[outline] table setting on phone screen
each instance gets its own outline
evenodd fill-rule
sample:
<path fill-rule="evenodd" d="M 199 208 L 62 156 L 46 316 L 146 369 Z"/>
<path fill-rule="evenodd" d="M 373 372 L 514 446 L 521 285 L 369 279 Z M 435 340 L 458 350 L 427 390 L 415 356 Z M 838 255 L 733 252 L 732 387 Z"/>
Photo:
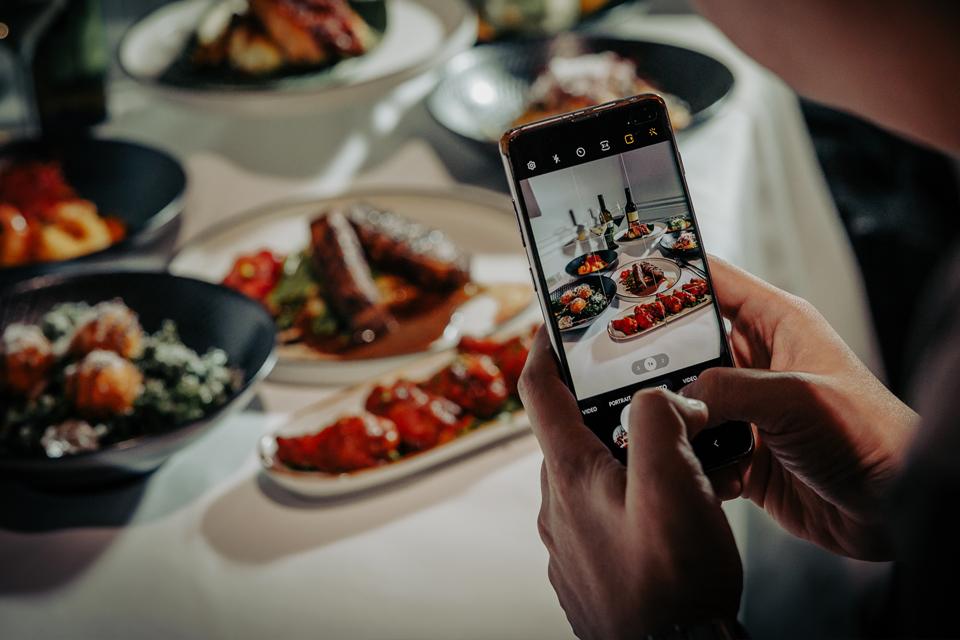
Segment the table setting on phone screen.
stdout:
<path fill-rule="evenodd" d="M 537 536 L 541 453 L 524 422 L 512 423 L 497 436 L 408 475 L 338 495 L 308 498 L 272 480 L 257 444 L 297 416 L 354 389 L 334 375 L 323 382 L 268 379 L 258 387 L 256 399 L 137 483 L 90 494 L 46 493 L 4 481 L 0 488 L 0 628 L 4 637 L 256 638 L 260 637 L 453 638 L 565 638 L 573 636 L 546 577 L 547 555 Z M 204 231 L 265 205 L 279 221 L 291 202 L 324 202 L 346 192 L 400 212 L 469 246 L 469 227 L 445 224 L 437 194 L 484 217 L 469 273 L 485 282 L 530 283 L 520 238 L 501 231 L 515 225 L 503 170 L 495 155 L 439 124 L 424 103 L 438 76 L 432 71 L 410 80 L 399 76 L 382 97 L 269 121 L 247 114 L 197 110 L 189 95 L 157 107 L 157 88 L 146 89 L 127 77 L 111 86 L 112 117 L 97 133 L 153 145 L 179 159 L 188 177 L 177 250 L 204 241 Z M 597 25 L 620 38 L 649 40 L 699 50 L 725 62 L 736 83 L 711 116 L 678 139 L 701 235 L 708 250 L 812 301 L 871 368 L 879 363 L 854 258 L 819 169 L 793 93 L 739 52 L 699 17 L 626 15 L 615 24 Z M 715 335 L 713 312 L 701 311 L 677 320 L 675 332 L 655 332 L 641 338 L 644 348 L 620 353 L 608 325 L 633 302 L 609 306 L 578 342 L 576 354 L 604 366 L 629 367 L 648 354 L 669 353 L 679 367 L 677 343 Z M 615 280 L 623 264 L 650 259 L 677 265 L 677 287 L 702 276 L 703 258 L 669 251 L 672 221 L 688 213 L 682 206 L 649 213 L 650 237 L 617 244 Z M 608 248 L 602 235 L 582 240 L 568 219 L 554 230 L 541 258 L 552 288 L 574 280 L 564 269 L 573 258 Z M 726 505 L 734 532 L 749 565 L 748 505 L 739 502 Z M 116 259 L 115 265 L 158 268 L 178 259 L 164 249 Z M 543 319 L 535 302 L 498 327 L 519 335 Z M 183 273 L 218 281 L 224 275 L 188 252 L 180 254 Z M 405 210 L 399 200 L 384 199 L 385 188 L 434 203 Z M 290 250 L 295 244 L 277 227 L 263 233 Z M 296 211 L 297 232 L 307 237 L 307 212 Z M 284 152 L 271 159 L 264 150 L 268 143 Z M 371 380 L 397 372 L 377 370 Z M 109 619 L 97 613 L 107 603 Z"/>

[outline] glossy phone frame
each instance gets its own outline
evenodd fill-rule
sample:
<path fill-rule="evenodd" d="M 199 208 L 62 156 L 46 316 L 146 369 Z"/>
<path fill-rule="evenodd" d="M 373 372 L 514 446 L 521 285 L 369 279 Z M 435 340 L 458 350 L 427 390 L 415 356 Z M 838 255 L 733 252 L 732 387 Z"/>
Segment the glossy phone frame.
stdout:
<path fill-rule="evenodd" d="M 559 139 L 575 130 L 578 122 L 596 118 L 613 119 L 622 117 L 624 124 L 641 124 L 652 107 L 657 114 L 645 121 L 651 123 L 654 119 L 666 124 L 666 138 L 671 144 L 680 182 L 702 248 L 704 265 L 711 287 L 713 282 L 702 237 L 686 181 L 685 172 L 664 100 L 655 94 L 644 94 L 579 110 L 508 130 L 500 139 L 500 151 L 507 176 L 518 224 L 530 266 L 530 270 L 552 347 L 567 385 L 572 391 L 574 387 L 568 363 L 559 338 L 559 330 L 549 310 L 549 290 L 536 247 L 531 224 L 520 192 L 519 181 L 514 165 L 516 148 L 529 133 L 548 130 Z M 751 425 L 740 422 L 728 422 L 701 432 L 693 442 L 694 448 L 704 468 L 708 470 L 733 464 L 753 453 L 754 437 Z M 729 343 L 716 299 L 711 304 L 716 315 L 723 349 L 720 358 L 723 366 L 734 366 Z M 615 455 L 624 462 L 626 453 L 605 442 Z"/>

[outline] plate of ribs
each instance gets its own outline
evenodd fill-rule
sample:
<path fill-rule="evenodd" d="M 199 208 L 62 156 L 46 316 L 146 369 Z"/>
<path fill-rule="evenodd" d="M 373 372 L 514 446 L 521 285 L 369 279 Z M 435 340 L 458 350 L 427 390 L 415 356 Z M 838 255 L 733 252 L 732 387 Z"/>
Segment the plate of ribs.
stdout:
<path fill-rule="evenodd" d="M 449 351 L 465 336 L 486 336 L 535 312 L 533 293 L 509 212 L 511 205 L 500 196 L 480 189 L 459 188 L 455 191 L 369 190 L 330 199 L 280 203 L 243 213 L 208 230 L 183 247 L 171 261 L 170 271 L 223 284 L 261 303 L 275 320 L 279 360 L 271 379 L 296 383 L 343 384 L 365 380 L 430 353 Z"/>
<path fill-rule="evenodd" d="M 360 102 L 362 88 L 371 88 L 380 96 L 386 88 L 442 62 L 472 43 L 476 27 L 475 13 L 461 0 L 177 0 L 161 5 L 129 28 L 118 47 L 118 61 L 126 75 L 169 98 L 235 112 L 275 116 L 279 105 L 299 112 L 333 102 L 334 93 L 343 98 L 338 104 Z M 317 103 L 320 92 L 326 100 Z"/>
<path fill-rule="evenodd" d="M 625 264 L 616 272 L 617 296 L 628 301 L 636 301 L 652 299 L 656 294 L 671 288 L 677 283 L 681 275 L 681 268 L 675 261 L 664 258 L 651 257 L 636 260 Z"/>
<path fill-rule="evenodd" d="M 269 477 L 287 490 L 312 497 L 332 497 L 359 492 L 405 478 L 527 431 L 529 424 L 521 407 L 516 386 L 533 338 L 530 324 L 512 333 L 481 339 L 464 337 L 454 351 L 430 356 L 401 370 L 346 389 L 333 396 L 293 414 L 285 424 L 259 440 L 258 450 L 260 461 Z"/>

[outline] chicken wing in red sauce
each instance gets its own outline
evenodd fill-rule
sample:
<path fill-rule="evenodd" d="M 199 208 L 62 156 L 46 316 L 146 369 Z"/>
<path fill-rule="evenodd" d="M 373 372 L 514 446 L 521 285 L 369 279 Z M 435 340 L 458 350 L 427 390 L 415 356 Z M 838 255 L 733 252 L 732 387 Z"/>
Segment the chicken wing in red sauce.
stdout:
<path fill-rule="evenodd" d="M 504 375 L 489 356 L 477 354 L 460 354 L 453 363 L 439 372 L 425 384 L 425 389 L 451 400 L 468 412 L 482 418 L 491 418 L 501 411 L 509 395 Z"/>
<path fill-rule="evenodd" d="M 396 424 L 402 445 L 406 450 L 421 451 L 453 439 L 471 424 L 473 418 L 465 413 L 459 406 L 450 400 L 430 393 L 413 382 L 401 380 L 390 386 L 377 385 L 368 396 L 365 407 L 368 412 L 390 419 Z"/>
<path fill-rule="evenodd" d="M 519 336 L 503 341 L 499 341 L 488 338 L 475 338 L 467 336 L 461 339 L 457 350 L 463 353 L 488 355 L 497 366 L 503 374 L 508 394 L 517 395 L 517 383 L 528 356 L 531 342 L 531 336 Z"/>
<path fill-rule="evenodd" d="M 317 470 L 328 473 L 343 473 L 376 466 L 386 463 L 396 454 L 400 441 L 397 427 L 388 419 L 367 414 L 362 416 L 350 416 L 342 418 L 324 429 L 314 434 L 290 438 L 277 437 L 277 455 L 280 461 L 293 468 Z"/>

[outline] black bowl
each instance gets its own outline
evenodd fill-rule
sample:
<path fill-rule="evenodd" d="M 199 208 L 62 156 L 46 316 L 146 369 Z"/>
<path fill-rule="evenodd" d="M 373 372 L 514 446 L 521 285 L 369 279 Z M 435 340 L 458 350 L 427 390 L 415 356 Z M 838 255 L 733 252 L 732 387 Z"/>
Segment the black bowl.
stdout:
<path fill-rule="evenodd" d="M 607 266 L 599 270 L 592 273 L 605 273 L 613 270 L 616 266 L 618 259 L 618 255 L 616 251 L 611 249 L 602 249 L 588 252 L 571 260 L 565 267 L 565 272 L 569 275 L 575 277 L 581 277 L 577 270 L 583 263 L 588 256 L 596 254 L 605 262 Z"/>
<path fill-rule="evenodd" d="M 132 142 L 91 138 L 76 138 L 64 140 L 20 140 L 0 147 L 0 162 L 39 160 L 60 162 L 66 179 L 79 195 L 94 202 L 102 215 L 114 216 L 124 221 L 128 228 L 126 239 L 104 250 L 66 261 L 33 264 L 0 269 L 0 288 L 8 287 L 15 283 L 32 277 L 109 259 L 143 246 L 156 239 L 180 214 L 187 176 L 178 161 L 164 152 Z"/>
<path fill-rule="evenodd" d="M 202 281 L 155 272 L 96 272 L 73 275 L 60 274 L 31 279 L 0 295 L 0 330 L 13 322 L 36 323 L 45 312 L 59 302 L 86 302 L 91 304 L 119 297 L 138 314 L 145 331 L 156 331 L 165 319 L 175 320 L 184 344 L 201 353 L 212 347 L 223 349 L 229 357 L 229 366 L 242 370 L 242 384 L 225 405 L 201 419 L 181 425 L 165 433 L 146 435 L 117 443 L 100 450 L 56 459 L 0 457 L 0 474 L 47 488 L 69 489 L 108 484 L 116 480 L 153 471 L 175 452 L 191 443 L 232 411 L 243 407 L 258 382 L 267 376 L 274 363 L 275 324 L 260 304 L 228 288 Z"/>
<path fill-rule="evenodd" d="M 525 110 L 529 88 L 539 73 L 546 68 L 558 38 L 509 42 L 479 46 L 457 55 L 445 65 L 440 81 L 427 101 L 428 110 L 438 123 L 457 134 L 494 152 L 499 138 Z M 706 120 L 733 88 L 734 76 L 726 66 L 710 56 L 681 47 L 653 42 L 566 34 L 561 36 L 564 49 L 571 46 L 584 53 L 611 51 L 634 62 L 640 74 L 662 90 L 677 96 L 689 104 L 693 118 L 691 128 Z"/>
<path fill-rule="evenodd" d="M 688 257 L 700 255 L 702 251 L 699 245 L 700 239 L 699 234 L 694 233 L 698 243 L 698 248 L 685 250 L 681 249 L 676 249 L 674 246 L 682 233 L 693 231 L 693 227 L 681 231 L 677 231 L 664 234 L 659 241 L 660 247 L 669 254 Z"/>
<path fill-rule="evenodd" d="M 560 330 L 561 332 L 576 331 L 587 327 L 597 320 L 610 305 L 616 296 L 617 285 L 610 277 L 596 273 L 581 277 L 550 292 L 551 307 L 557 302 L 564 293 L 581 285 L 586 284 L 603 293 L 607 300 L 603 310 L 592 316 L 577 321 L 571 326 Z"/>
<path fill-rule="evenodd" d="M 160 4 L 132 24 L 124 34 L 117 49 L 117 61 L 120 68 L 127 76 L 139 82 L 193 91 L 222 91 L 233 92 L 240 96 L 245 92 L 280 91 L 306 91 L 342 82 L 342 77 L 350 73 L 352 57 L 320 65 L 289 66 L 263 75 L 249 75 L 224 67 L 199 68 L 193 63 L 195 23 L 186 28 L 182 20 L 178 20 L 177 5 L 196 5 L 196 2 L 167 2 Z M 166 68 L 150 76 L 130 67 L 125 59 L 124 51 L 130 50 L 139 30 L 151 24 L 165 36 L 167 49 L 150 52 L 159 59 L 169 59 Z M 376 49 L 385 37 L 388 24 L 388 10 L 386 0 L 347 0 L 352 8 L 377 35 L 378 40 L 364 56 Z M 172 56 L 167 51 L 176 51 Z"/>

